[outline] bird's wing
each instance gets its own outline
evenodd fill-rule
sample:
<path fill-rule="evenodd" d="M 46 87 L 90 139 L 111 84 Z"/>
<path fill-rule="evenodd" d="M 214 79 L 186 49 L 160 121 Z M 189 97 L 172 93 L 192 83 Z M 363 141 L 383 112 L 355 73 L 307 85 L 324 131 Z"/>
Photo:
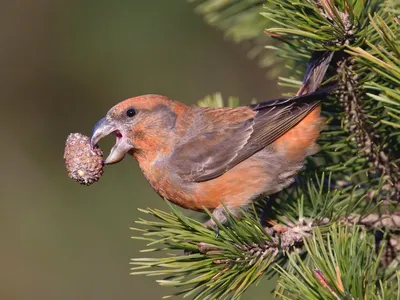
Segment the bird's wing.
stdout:
<path fill-rule="evenodd" d="M 172 162 L 174 171 L 185 181 L 198 182 L 209 180 L 221 175 L 239 163 L 270 144 L 287 132 L 311 112 L 320 102 L 314 98 L 322 98 L 323 97 L 318 93 L 286 99 L 274 100 L 236 109 L 203 109 L 198 112 L 202 121 L 197 124 L 207 124 L 202 128 L 196 128 L 194 135 L 174 151 Z"/>

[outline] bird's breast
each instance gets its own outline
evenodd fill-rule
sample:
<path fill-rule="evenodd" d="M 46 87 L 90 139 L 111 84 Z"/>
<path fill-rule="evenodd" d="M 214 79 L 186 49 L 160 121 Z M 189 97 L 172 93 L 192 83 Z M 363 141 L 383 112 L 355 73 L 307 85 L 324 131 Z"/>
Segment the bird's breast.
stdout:
<path fill-rule="evenodd" d="M 198 210 L 203 210 L 203 204 L 201 200 L 196 197 L 198 195 L 193 191 L 197 183 L 183 182 L 169 167 L 170 165 L 168 157 L 160 155 L 153 155 L 151 158 L 136 154 L 135 156 L 144 175 L 154 190 L 163 198 L 177 205 L 187 209 Z"/>

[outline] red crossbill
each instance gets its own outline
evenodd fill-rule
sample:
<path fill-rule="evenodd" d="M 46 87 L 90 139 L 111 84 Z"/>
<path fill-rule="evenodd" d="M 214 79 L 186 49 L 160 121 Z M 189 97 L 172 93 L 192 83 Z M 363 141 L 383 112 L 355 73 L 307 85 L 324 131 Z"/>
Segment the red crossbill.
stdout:
<path fill-rule="evenodd" d="M 319 135 L 322 119 L 320 115 L 320 101 L 328 95 L 327 90 L 285 99 L 277 99 L 235 108 L 208 108 L 186 105 L 159 95 L 145 95 L 128 99 L 112 107 L 105 116 L 95 125 L 91 135 L 92 147 L 104 136 L 114 133 L 116 137 L 116 142 L 104 164 L 111 164 L 121 161 L 128 152 L 136 159 L 144 175 L 157 193 L 162 197 L 182 207 L 200 212 L 205 208 L 213 212 L 213 216 L 221 222 L 227 221 L 223 204 L 234 214 L 261 195 L 269 195 L 278 192 L 292 183 L 296 174 L 304 165 L 306 157 L 317 151 L 316 141 Z M 211 220 L 206 224 L 211 226 L 216 224 Z"/>

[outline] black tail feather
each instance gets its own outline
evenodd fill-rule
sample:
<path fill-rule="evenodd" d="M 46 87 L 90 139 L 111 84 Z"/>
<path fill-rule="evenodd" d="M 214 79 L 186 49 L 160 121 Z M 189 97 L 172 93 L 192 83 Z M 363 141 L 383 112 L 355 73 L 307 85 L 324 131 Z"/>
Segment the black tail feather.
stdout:
<path fill-rule="evenodd" d="M 254 110 L 259 110 L 270 107 L 283 105 L 295 102 L 301 102 L 305 103 L 317 101 L 321 101 L 322 100 L 330 94 L 330 93 L 338 88 L 337 86 L 332 86 L 330 87 L 322 88 L 312 93 L 296 96 L 289 98 L 282 98 L 270 100 L 268 100 L 255 104 L 253 104 L 248 106 Z"/>

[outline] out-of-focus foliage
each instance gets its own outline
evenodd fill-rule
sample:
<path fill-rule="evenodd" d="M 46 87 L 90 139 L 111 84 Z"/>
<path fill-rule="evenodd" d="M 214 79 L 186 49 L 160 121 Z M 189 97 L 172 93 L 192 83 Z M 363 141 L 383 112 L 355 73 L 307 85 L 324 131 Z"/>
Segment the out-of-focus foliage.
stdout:
<path fill-rule="evenodd" d="M 267 68 L 267 73 L 270 78 L 274 78 L 283 72 L 280 66 L 283 61 L 280 54 L 275 51 L 265 51 L 265 46 L 273 42 L 269 35 L 264 34 L 264 30 L 272 23 L 267 18 L 263 18 L 261 14 L 264 10 L 265 0 L 259 0 L 232 1 L 220 0 L 189 0 L 197 5 L 196 12 L 204 16 L 205 21 L 209 24 L 223 31 L 226 37 L 235 42 L 241 43 L 247 49 L 249 58 L 255 58 L 260 62 L 260 66 Z"/>

